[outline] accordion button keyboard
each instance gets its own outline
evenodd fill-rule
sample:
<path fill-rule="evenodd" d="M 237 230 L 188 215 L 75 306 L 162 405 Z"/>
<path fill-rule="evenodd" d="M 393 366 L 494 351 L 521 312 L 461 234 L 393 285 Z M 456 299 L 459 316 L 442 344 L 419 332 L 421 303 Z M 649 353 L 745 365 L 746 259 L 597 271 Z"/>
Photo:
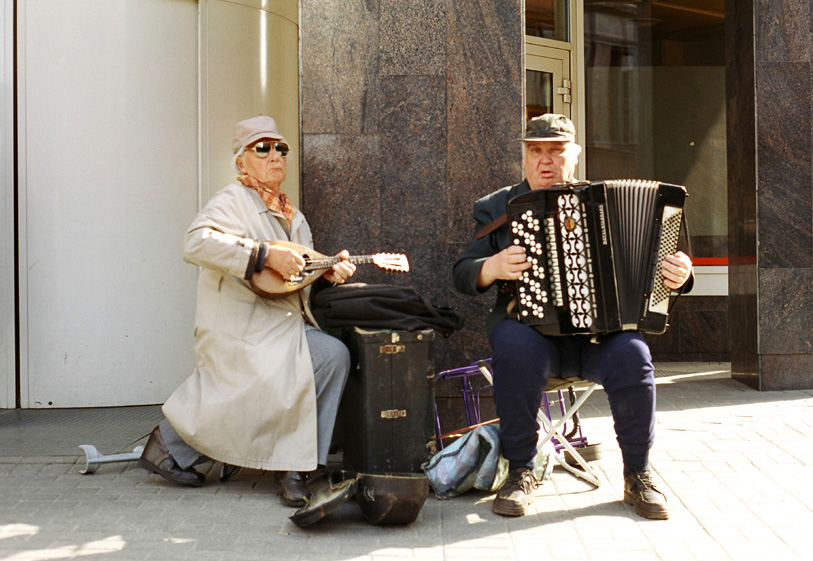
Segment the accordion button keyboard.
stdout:
<path fill-rule="evenodd" d="M 544 306 L 548 301 L 548 293 L 542 282 L 546 276 L 545 270 L 541 258 L 545 253 L 545 248 L 542 241 L 538 240 L 542 225 L 532 211 L 528 210 L 511 222 L 512 243 L 525 248 L 528 261 L 532 267 L 521 274 L 517 293 L 522 317 L 527 317 L 543 318 L 545 313 Z"/>

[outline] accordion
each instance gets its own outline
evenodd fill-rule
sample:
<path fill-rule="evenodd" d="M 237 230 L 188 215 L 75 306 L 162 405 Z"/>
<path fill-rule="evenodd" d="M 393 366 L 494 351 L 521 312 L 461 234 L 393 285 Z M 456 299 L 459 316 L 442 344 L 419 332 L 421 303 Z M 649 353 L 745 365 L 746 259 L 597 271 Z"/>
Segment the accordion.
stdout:
<path fill-rule="evenodd" d="M 676 252 L 686 194 L 685 187 L 652 181 L 638 180 L 609 180 L 556 186 L 549 189 L 531 191 L 513 198 L 507 203 L 507 215 L 512 244 L 524 247 L 528 261 L 533 264 L 516 283 L 518 321 L 533 326 L 544 335 L 598 334 L 623 330 L 638 330 L 650 333 L 662 333 L 666 330 L 671 290 L 664 285 L 660 264 L 665 257 Z"/>

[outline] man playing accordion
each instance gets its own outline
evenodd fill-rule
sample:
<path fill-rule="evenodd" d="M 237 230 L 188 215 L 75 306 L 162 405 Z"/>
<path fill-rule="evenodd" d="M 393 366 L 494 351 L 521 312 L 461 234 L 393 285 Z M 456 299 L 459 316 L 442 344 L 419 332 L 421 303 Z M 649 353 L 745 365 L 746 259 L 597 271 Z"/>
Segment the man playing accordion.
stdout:
<path fill-rule="evenodd" d="M 502 453 L 509 463 L 509 476 L 492 503 L 494 512 L 507 516 L 523 516 L 538 484 L 533 474 L 539 426 L 536 418 L 548 378 L 576 376 L 601 384 L 607 394 L 624 463 L 624 500 L 633 506 L 637 514 L 646 518 L 667 519 L 669 514 L 666 498 L 652 482 L 648 455 L 654 441 L 656 391 L 651 354 L 642 334 L 636 330 L 611 332 L 600 335 L 546 336 L 533 327 L 520 322 L 512 312 L 513 288 L 523 272 L 531 267 L 523 247 L 512 244 L 508 224 L 490 228 L 506 211 L 507 202 L 516 196 L 533 190 L 550 188 L 559 183 L 572 182 L 581 148 L 575 141 L 575 127 L 564 115 L 547 114 L 528 121 L 523 139 L 522 165 L 526 179 L 519 184 L 502 188 L 480 199 L 474 204 L 475 232 L 489 232 L 476 237 L 467 245 L 453 269 L 454 286 L 463 294 L 479 295 L 496 286 L 496 303 L 488 317 L 486 326 L 491 349 L 494 374 L 494 398 L 499 418 Z M 664 285 L 671 289 L 689 289 L 692 283 L 692 263 L 685 253 L 679 251 L 666 257 L 661 265 Z"/>

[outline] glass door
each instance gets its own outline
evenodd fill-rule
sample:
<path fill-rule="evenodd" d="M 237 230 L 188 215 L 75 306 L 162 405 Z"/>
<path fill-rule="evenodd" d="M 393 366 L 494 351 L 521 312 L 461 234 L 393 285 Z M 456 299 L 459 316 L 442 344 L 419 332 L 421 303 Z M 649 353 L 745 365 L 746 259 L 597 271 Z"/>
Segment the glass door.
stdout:
<path fill-rule="evenodd" d="M 569 60 L 570 54 L 568 50 L 532 45 L 526 45 L 526 120 L 536 116 L 548 113 L 559 113 L 571 117 L 571 106 L 572 102 L 571 93 L 570 66 Z"/>
<path fill-rule="evenodd" d="M 564 114 L 573 121 L 577 132 L 577 142 L 582 143 L 584 138 L 583 111 L 584 92 L 580 84 L 583 80 L 583 43 L 581 23 L 583 18 L 582 0 L 525 0 L 525 61 L 526 79 L 525 92 L 526 120 L 547 113 Z M 577 177 L 584 177 L 585 162 L 580 158 L 577 171 Z"/>

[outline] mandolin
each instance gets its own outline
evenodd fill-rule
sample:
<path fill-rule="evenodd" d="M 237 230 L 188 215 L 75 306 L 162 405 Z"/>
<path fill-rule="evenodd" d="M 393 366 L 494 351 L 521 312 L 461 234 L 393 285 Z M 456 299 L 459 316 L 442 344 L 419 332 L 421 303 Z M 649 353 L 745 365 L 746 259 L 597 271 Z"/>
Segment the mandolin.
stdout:
<path fill-rule="evenodd" d="M 289 280 L 284 279 L 278 272 L 267 267 L 253 275 L 250 281 L 251 286 L 254 292 L 262 296 L 271 297 L 281 296 L 302 289 L 318 279 L 326 271 L 342 260 L 340 257 L 327 256 L 307 247 L 290 242 L 280 241 L 275 241 L 271 244 L 290 248 L 301 254 L 306 263 L 304 269 L 295 277 Z M 409 272 L 409 265 L 406 255 L 391 253 L 378 253 L 373 255 L 350 256 L 348 260 L 354 264 L 373 264 L 384 270 L 392 272 Z"/>

